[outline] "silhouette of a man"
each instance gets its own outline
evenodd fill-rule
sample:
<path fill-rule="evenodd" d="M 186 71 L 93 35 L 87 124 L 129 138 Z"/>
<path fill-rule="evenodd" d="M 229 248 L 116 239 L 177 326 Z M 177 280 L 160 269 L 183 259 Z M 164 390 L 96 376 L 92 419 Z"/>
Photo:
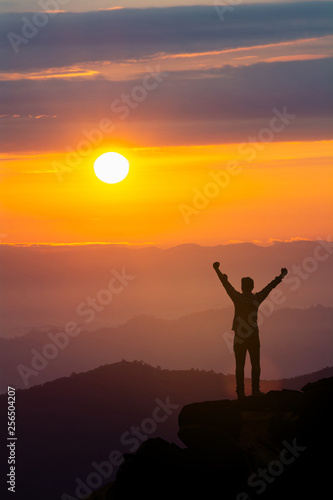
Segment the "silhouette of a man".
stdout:
<path fill-rule="evenodd" d="M 213 267 L 235 307 L 235 311 L 232 328 L 235 334 L 234 339 L 234 350 L 236 362 L 236 391 L 239 399 L 245 397 L 244 386 L 244 369 L 247 350 L 249 352 L 252 369 L 252 395 L 258 396 L 262 394 L 260 390 L 260 351 L 259 332 L 257 320 L 259 305 L 266 299 L 269 294 L 282 280 L 288 272 L 286 268 L 281 268 L 281 274 L 278 276 L 259 292 L 253 294 L 254 283 L 253 279 L 249 277 L 242 278 L 241 283 L 242 294 L 235 290 L 233 286 L 229 283 L 227 275 L 222 273 L 219 268 L 220 262 L 214 262 Z"/>

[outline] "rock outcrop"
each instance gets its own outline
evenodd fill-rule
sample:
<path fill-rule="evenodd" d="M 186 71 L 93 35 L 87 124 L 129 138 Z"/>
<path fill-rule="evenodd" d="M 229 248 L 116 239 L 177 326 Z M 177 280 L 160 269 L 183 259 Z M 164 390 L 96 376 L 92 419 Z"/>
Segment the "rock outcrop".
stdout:
<path fill-rule="evenodd" d="M 89 500 L 174 499 L 200 499 L 251 500 L 255 499 L 290 500 L 306 498 L 325 498 L 330 490 L 332 461 L 333 377 L 306 385 L 301 391 L 286 390 L 272 391 L 260 397 L 249 397 L 242 400 L 226 400 L 195 403 L 185 406 L 179 414 L 179 437 L 186 447 L 182 448 L 159 438 L 147 439 L 135 454 L 125 454 L 117 475 L 117 481 L 94 493 Z"/>

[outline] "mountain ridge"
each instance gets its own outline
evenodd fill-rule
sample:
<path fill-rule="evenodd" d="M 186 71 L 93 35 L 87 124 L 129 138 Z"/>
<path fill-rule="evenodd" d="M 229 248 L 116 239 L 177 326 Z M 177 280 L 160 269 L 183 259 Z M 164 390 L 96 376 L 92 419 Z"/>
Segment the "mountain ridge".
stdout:
<path fill-rule="evenodd" d="M 17 455 L 18 484 L 19 498 L 33 498 L 37 500 L 58 500 L 65 494 L 77 498 L 75 491 L 92 473 L 96 473 L 96 467 L 106 461 L 111 454 L 115 457 L 125 453 L 133 453 L 147 438 L 160 437 L 172 441 L 181 447 L 181 442 L 176 438 L 178 413 L 185 405 L 209 400 L 236 399 L 234 375 L 217 374 L 212 371 L 188 370 L 168 370 L 156 368 L 140 361 L 134 362 L 122 361 L 114 364 L 102 366 L 84 373 L 75 374 L 26 389 L 16 390 L 18 439 L 21 451 Z M 298 390 L 306 383 L 315 381 L 324 376 L 333 376 L 333 367 L 316 373 L 302 376 L 294 380 L 276 381 L 262 381 L 262 391 L 287 389 Z M 6 427 L 7 395 L 0 395 L 0 428 Z M 114 478 L 117 470 L 115 466 L 111 475 L 105 478 L 105 484 Z M 172 407 L 164 420 L 165 408 Z M 247 394 L 250 389 L 250 381 L 246 379 Z"/>
<path fill-rule="evenodd" d="M 94 331 L 83 330 L 76 337 L 70 337 L 60 330 L 54 328 L 49 331 L 33 331 L 25 336 L 14 339 L 0 339 L 0 362 L 1 380 L 0 391 L 4 392 L 7 386 L 28 387 L 77 372 L 89 370 L 104 364 L 114 363 L 123 359 L 130 361 L 141 359 L 154 366 L 173 369 L 189 369 L 193 368 L 213 370 L 217 373 L 234 373 L 234 356 L 232 348 L 233 334 L 230 329 L 233 315 L 232 308 L 206 310 L 189 314 L 176 319 L 157 318 L 152 315 L 141 315 L 118 326 L 100 328 Z M 313 372 L 331 364 L 330 352 L 333 348 L 331 325 L 333 321 L 333 308 L 318 305 L 305 310 L 286 308 L 273 311 L 267 308 L 260 330 L 260 335 L 262 346 L 262 372 L 264 377 L 272 379 L 288 378 L 304 373 Z M 55 345 L 57 335 L 61 336 L 62 348 Z M 54 358 L 49 359 L 46 345 Z"/>
<path fill-rule="evenodd" d="M 0 245 L 0 280 L 4 285 L 0 293 L 1 335 L 12 336 L 29 325 L 36 327 L 52 324 L 61 329 L 69 320 L 84 321 L 77 307 L 89 297 L 95 297 L 99 292 L 107 287 L 113 271 L 125 272 L 134 277 L 120 294 L 115 294 L 110 305 L 96 314 L 93 323 L 85 325 L 91 329 L 118 324 L 138 314 L 144 313 L 165 317 L 174 317 L 199 310 L 230 306 L 230 300 L 221 287 L 212 268 L 212 263 L 218 260 L 234 286 L 239 289 L 241 277 L 251 275 L 255 281 L 255 288 L 260 289 L 278 274 L 283 266 L 289 268 L 289 274 L 279 288 L 285 298 L 285 303 L 292 307 L 308 307 L 317 303 L 327 306 L 333 306 L 330 287 L 330 278 L 333 274 L 332 259 L 333 250 L 331 242 L 305 241 L 279 243 L 266 247 L 248 243 L 213 246 L 180 246 L 164 249 L 141 248 L 137 249 L 109 246 L 59 247 L 11 247 Z"/>

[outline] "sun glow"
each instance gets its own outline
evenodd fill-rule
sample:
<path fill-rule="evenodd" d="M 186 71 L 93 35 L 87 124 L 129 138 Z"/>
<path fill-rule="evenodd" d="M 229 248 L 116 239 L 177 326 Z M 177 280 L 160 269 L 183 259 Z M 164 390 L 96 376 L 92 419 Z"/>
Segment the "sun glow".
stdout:
<path fill-rule="evenodd" d="M 103 154 L 97 158 L 94 164 L 94 170 L 96 175 L 98 179 L 105 183 L 111 184 L 115 184 L 120 182 L 124 180 L 127 176 L 129 172 L 129 163 L 127 159 L 119 153 L 113 152 L 109 152 Z"/>
<path fill-rule="evenodd" d="M 229 144 L 134 148 L 108 144 L 93 151 L 89 157 L 82 158 L 79 169 L 75 167 L 68 150 L 61 152 L 20 152 L 0 154 L 0 184 L 2 221 L 0 244 L 20 243 L 127 242 L 154 242 L 159 245 L 166 245 L 197 241 L 201 244 L 213 245 L 228 241 L 253 241 L 253 224 L 240 224 L 238 219 L 246 213 L 249 219 L 257 220 L 255 239 L 263 244 L 272 238 L 286 240 L 296 236 L 313 239 L 329 233 L 329 223 L 332 211 L 332 155 L 333 141 L 298 142 L 272 142 L 256 154 L 255 161 L 247 162 L 248 156 L 238 149 L 238 143 Z M 96 175 L 93 166 L 96 159 L 107 157 L 111 150 L 117 150 L 129 164 L 129 174 L 122 183 L 112 175 L 112 185 L 105 182 L 104 173 L 110 169 L 119 172 L 112 161 L 103 162 L 102 181 Z M 223 218 L 223 235 L 216 230 L 216 218 Z M 231 164 L 236 168 L 227 170 Z"/>

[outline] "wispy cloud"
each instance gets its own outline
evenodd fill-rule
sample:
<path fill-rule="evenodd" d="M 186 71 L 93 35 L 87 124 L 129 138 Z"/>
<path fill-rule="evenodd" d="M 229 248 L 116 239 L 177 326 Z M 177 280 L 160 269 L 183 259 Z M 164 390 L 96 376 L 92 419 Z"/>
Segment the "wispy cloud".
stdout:
<path fill-rule="evenodd" d="M 6 113 L 8 114 L 2 114 L 0 115 L 0 119 L 14 119 L 27 120 L 37 120 L 45 118 L 46 119 L 53 119 L 57 118 L 57 115 L 52 115 L 44 114 L 36 115 L 30 114 L 26 115 L 22 114 L 12 114 Z"/>
<path fill-rule="evenodd" d="M 171 72 L 168 78 L 156 93 L 152 93 L 143 106 L 138 106 L 126 121 L 119 120 L 121 107 L 111 108 L 112 103 L 122 95 L 130 95 L 132 90 L 142 82 L 142 77 L 128 81 L 62 79 L 2 81 L 3 115 L 21 117 L 21 132 L 18 137 L 16 127 L 7 127 L 2 132 L 2 148 L 6 148 L 6 144 L 16 143 L 17 147 L 38 149 L 41 144 L 48 143 L 52 149 L 62 141 L 77 143 L 82 135 L 82 130 L 95 128 L 102 119 L 108 119 L 117 124 L 117 131 L 111 135 L 114 142 L 125 136 L 131 137 L 132 131 L 140 129 L 141 138 L 151 145 L 155 137 L 163 138 L 165 144 L 194 143 L 203 144 L 244 140 L 252 131 L 264 126 L 273 108 L 282 109 L 286 107 L 290 113 L 297 114 L 297 122 L 286 132 L 290 140 L 309 139 L 309 134 L 316 139 L 326 139 L 331 137 L 332 100 L 330 78 L 333 58 L 312 59 L 270 62 L 237 67 L 227 66 Z M 39 119 L 29 120 L 28 116 L 57 116 L 57 119 Z"/>
<path fill-rule="evenodd" d="M 4 81 L 19 80 L 36 80 L 59 79 L 68 79 L 83 77 L 90 77 L 95 76 L 99 74 L 99 72 L 95 70 L 85 69 L 80 69 L 76 67 L 72 67 L 68 68 L 61 69 L 57 68 L 52 68 L 36 72 L 14 72 L 0 73 L 0 80 Z"/>
<path fill-rule="evenodd" d="M 0 12 L 35 12 L 37 8 L 38 0 L 5 0 L 0 2 Z M 92 10 L 92 0 L 71 0 L 66 5 L 64 1 L 62 6 L 64 10 L 74 12 L 86 12 Z M 154 6 L 158 6 L 158 0 L 121 0 L 122 8 L 148 8 Z M 212 0 L 164 0 L 164 6 L 190 6 L 207 4 L 212 6 L 213 2 Z M 291 1 L 289 0 L 255 0 L 242 0 L 242 5 L 257 3 L 257 4 L 270 3 L 286 3 Z M 110 7 L 110 0 L 94 0 L 93 5 L 94 10 L 108 10 Z M 292 0 L 296 3 L 313 2 L 313 0 Z M 60 1 L 55 0 L 60 5 Z M 328 2 L 332 0 L 322 0 Z"/>
<path fill-rule="evenodd" d="M 18 54 L 13 54 L 13 49 L 7 35 L 11 32 L 22 36 L 22 16 L 18 14 L 4 14 L 0 32 L 1 49 L 0 67 L 1 71 L 34 70 L 41 68 L 69 66 L 89 61 L 120 61 L 150 57 L 157 53 L 172 55 L 176 57 L 188 57 L 192 54 L 218 52 L 244 47 L 273 44 L 325 36 L 333 33 L 333 24 L 328 3 L 319 1 L 302 3 L 238 5 L 230 14 L 227 23 L 221 23 L 213 6 L 176 7 L 148 9 L 121 9 L 83 13 L 60 13 L 48 19 L 48 24 L 24 44 Z M 269 17 L 269 29 L 266 28 Z"/>
<path fill-rule="evenodd" d="M 155 54 L 149 58 L 143 60 L 149 61 L 153 56 L 161 60 L 171 59 L 186 58 L 193 58 L 204 57 L 212 55 L 221 55 L 234 53 L 248 51 L 253 51 L 257 49 L 263 49 L 280 48 L 288 46 L 294 47 L 300 45 L 311 42 L 316 42 L 320 40 L 323 40 L 327 37 L 307 38 L 303 39 L 284 42 L 280 42 L 268 44 L 245 46 L 223 50 L 210 51 L 193 53 L 165 54 L 166 53 Z"/>
<path fill-rule="evenodd" d="M 201 119 L 220 120 L 221 116 L 230 119 L 264 116 L 274 107 L 287 105 L 299 115 L 327 116 L 330 112 L 331 92 L 330 77 L 332 58 L 322 58 L 282 62 L 260 63 L 241 67 L 225 66 L 172 72 L 157 93 L 153 94 L 144 106 L 135 110 L 135 119 L 174 120 L 194 120 Z M 130 81 L 78 80 L 64 79 L 61 83 L 61 94 L 57 94 L 58 83 L 51 79 L 43 81 L 33 79 L 19 82 L 9 81 L 2 83 L 2 92 L 4 97 L 3 114 L 36 115 L 50 115 L 49 108 L 62 119 L 71 117 L 75 120 L 82 114 L 96 120 L 117 113 L 111 110 L 112 101 L 122 95 L 130 93 L 132 88 L 140 84 L 142 77 Z M 80 105 L 84 101 L 84 110 Z M 182 102 L 181 110 L 178 102 Z"/>
<path fill-rule="evenodd" d="M 108 11 L 117 10 L 124 9 L 124 7 L 120 6 L 116 6 L 112 7 L 104 7 L 104 8 L 102 7 L 97 10 L 104 11 Z"/>
<path fill-rule="evenodd" d="M 104 118 L 117 122 L 117 129 L 111 140 L 121 142 L 123 138 L 135 136 L 139 146 L 146 140 L 150 146 L 158 135 L 167 144 L 214 142 L 240 140 L 250 134 L 249 127 L 260 128 L 260 120 L 265 120 L 273 108 L 287 108 L 298 117 L 296 124 L 287 132 L 293 140 L 313 134 L 316 139 L 327 139 L 330 133 L 331 99 L 330 75 L 332 60 L 328 57 L 331 51 L 333 29 L 329 3 L 320 1 L 302 3 L 238 5 L 230 14 L 226 23 L 221 23 L 212 5 L 208 6 L 135 9 L 113 8 L 104 12 L 62 13 L 49 17 L 47 26 L 39 31 L 18 53 L 14 53 L 7 37 L 9 31 L 19 33 L 22 28 L 22 15 L 4 14 L 1 27 L 0 72 L 3 101 L 1 122 L 6 124 L 2 131 L 2 147 L 6 150 L 14 144 L 21 150 L 29 148 L 36 149 L 47 143 L 54 149 L 64 141 L 77 143 L 83 127 L 93 128 Z M 148 63 L 170 73 L 166 82 L 141 106 L 135 106 L 129 118 L 121 121 L 119 108 L 110 105 L 124 95 L 131 95 L 132 89 L 141 84 Z M 308 126 L 311 120 L 316 120 L 316 127 Z"/>

